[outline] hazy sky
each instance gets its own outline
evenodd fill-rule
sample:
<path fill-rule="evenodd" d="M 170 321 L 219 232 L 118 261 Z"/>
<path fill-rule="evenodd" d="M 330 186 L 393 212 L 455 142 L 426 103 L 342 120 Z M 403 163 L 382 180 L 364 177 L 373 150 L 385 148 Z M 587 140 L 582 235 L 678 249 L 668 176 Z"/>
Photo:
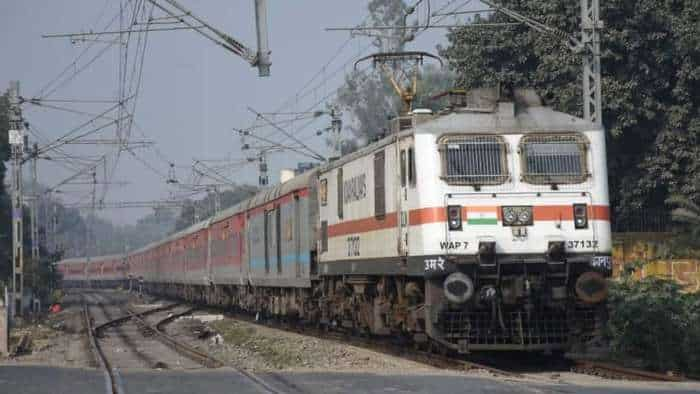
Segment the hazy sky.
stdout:
<path fill-rule="evenodd" d="M 339 72 L 325 83 L 319 83 L 338 69 L 350 71 L 354 61 L 369 42 L 364 38 L 355 38 L 338 51 L 350 35 L 346 32 L 325 32 L 324 27 L 357 25 L 367 16 L 366 2 L 346 0 L 270 1 L 268 19 L 272 55 L 272 77 L 264 78 L 240 58 L 219 47 L 192 31 L 153 32 L 149 34 L 140 93 L 135 113 L 136 128 L 132 131 L 132 140 L 153 139 L 156 148 L 139 148 L 133 152 L 154 169 L 147 167 L 128 153 L 122 153 L 112 181 L 129 182 L 129 185 L 111 185 L 106 196 L 105 201 L 134 201 L 163 199 L 174 189 L 166 184 L 162 174 L 168 174 L 168 161 L 175 162 L 177 178 L 183 182 L 190 178 L 193 159 L 224 159 L 234 161 L 245 159 L 247 153 L 240 151 L 240 139 L 231 129 L 249 127 L 255 119 L 246 107 L 252 107 L 261 112 L 275 111 L 285 102 L 292 102 L 282 111 L 301 111 L 324 108 L 324 101 L 315 108 L 311 105 L 341 85 L 344 72 Z M 114 0 L 32 0 L 6 1 L 0 5 L 0 90 L 5 90 L 10 80 L 20 80 L 22 97 L 33 97 L 75 60 L 88 43 L 73 44 L 66 38 L 41 38 L 41 34 L 101 30 L 110 18 L 118 14 L 119 2 Z M 53 99 L 113 99 L 117 97 L 119 52 L 116 45 L 74 78 L 61 86 L 47 98 Z M 180 0 L 183 4 L 215 26 L 251 47 L 255 47 L 253 0 Z M 26 118 L 42 135 L 44 142 L 55 139 L 90 118 L 85 116 L 26 104 L 24 108 Z M 327 153 L 324 141 L 315 135 L 315 131 L 328 125 L 326 117 L 299 131 L 305 120 L 286 128 L 317 150 Z M 39 177 L 42 184 L 53 185 L 71 174 L 69 170 L 42 160 L 39 165 Z M 278 153 L 269 157 L 271 182 L 276 182 L 280 169 L 308 159 L 292 153 Z M 254 164 L 221 169 L 223 175 L 237 182 L 257 183 L 257 168 Z M 445 30 L 434 30 L 422 35 L 408 48 L 435 52 L 435 45 L 442 41 Z M 106 216 L 118 222 L 132 222 L 148 210 L 105 210 Z M 65 202 L 74 202 L 89 195 L 89 185 L 73 185 L 63 188 Z M 84 112 L 101 113 L 111 104 L 50 103 Z M 97 154 L 108 148 L 91 146 L 68 146 L 65 151 L 82 155 Z M 105 43 L 96 43 L 84 57 L 63 76 L 69 75 L 105 47 Z M 114 138 L 114 126 L 90 138 Z M 317 72 L 319 77 L 303 91 L 304 97 L 294 97 Z M 451 1 L 432 1 L 434 10 Z M 333 58 L 327 69 L 322 67 Z"/>

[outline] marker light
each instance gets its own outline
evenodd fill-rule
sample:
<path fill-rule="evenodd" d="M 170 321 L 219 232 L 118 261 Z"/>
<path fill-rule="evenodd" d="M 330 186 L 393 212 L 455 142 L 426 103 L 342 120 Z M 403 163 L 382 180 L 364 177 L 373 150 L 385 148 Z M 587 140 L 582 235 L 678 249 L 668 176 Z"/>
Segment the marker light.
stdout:
<path fill-rule="evenodd" d="M 585 204 L 574 204 L 573 208 L 574 212 L 574 223 L 576 229 L 584 229 L 588 228 L 587 205 Z"/>
<path fill-rule="evenodd" d="M 448 226 L 450 231 L 462 231 L 462 214 L 461 216 L 462 207 L 458 205 L 451 205 L 447 207 L 448 221 Z"/>

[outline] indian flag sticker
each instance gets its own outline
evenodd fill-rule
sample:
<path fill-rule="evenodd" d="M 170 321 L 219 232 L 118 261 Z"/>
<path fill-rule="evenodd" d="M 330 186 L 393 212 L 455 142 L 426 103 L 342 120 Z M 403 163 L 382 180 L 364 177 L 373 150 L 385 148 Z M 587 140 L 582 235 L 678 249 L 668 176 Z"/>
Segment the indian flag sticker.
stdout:
<path fill-rule="evenodd" d="M 466 207 L 467 215 L 467 225 L 498 225 L 497 209 L 496 207 Z"/>

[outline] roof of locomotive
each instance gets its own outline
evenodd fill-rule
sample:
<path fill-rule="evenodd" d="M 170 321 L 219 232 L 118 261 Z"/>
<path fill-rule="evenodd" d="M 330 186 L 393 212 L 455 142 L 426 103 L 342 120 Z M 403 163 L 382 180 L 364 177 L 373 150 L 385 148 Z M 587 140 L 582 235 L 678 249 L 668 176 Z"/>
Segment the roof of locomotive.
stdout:
<path fill-rule="evenodd" d="M 386 136 L 381 139 L 337 160 L 320 167 L 319 171 L 323 173 L 371 153 L 393 142 L 398 138 L 415 134 L 432 134 L 436 135 L 462 133 L 473 134 L 503 134 L 571 131 L 584 131 L 599 130 L 600 127 L 591 122 L 553 109 L 542 104 L 539 98 L 531 89 L 516 89 L 512 101 L 482 100 L 477 107 L 454 108 L 433 114 L 427 114 L 419 112 L 394 120 L 397 131 L 399 122 L 411 120 L 411 127 Z"/>
<path fill-rule="evenodd" d="M 599 129 L 596 125 L 583 119 L 557 111 L 545 106 L 529 106 L 520 108 L 512 103 L 499 103 L 498 107 L 492 112 L 455 111 L 447 114 L 435 116 L 431 119 L 415 125 L 414 129 L 417 134 L 440 134 L 459 133 L 482 134 L 504 134 L 564 131 L 587 131 Z"/>

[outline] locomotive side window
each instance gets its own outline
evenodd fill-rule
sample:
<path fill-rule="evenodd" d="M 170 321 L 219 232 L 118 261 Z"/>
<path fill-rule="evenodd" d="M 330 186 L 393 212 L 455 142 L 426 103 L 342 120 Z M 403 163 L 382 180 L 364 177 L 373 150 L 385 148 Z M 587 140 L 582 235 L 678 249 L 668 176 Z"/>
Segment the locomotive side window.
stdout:
<path fill-rule="evenodd" d="M 380 220 L 384 218 L 386 209 L 385 184 L 385 158 L 384 151 L 379 151 L 374 156 L 374 193 L 375 217 Z"/>
<path fill-rule="evenodd" d="M 522 173 L 524 182 L 536 184 L 555 184 L 578 183 L 584 182 L 588 176 L 586 154 L 587 142 L 582 135 L 573 133 L 565 134 L 529 135 L 522 138 L 520 144 Z"/>
<path fill-rule="evenodd" d="M 506 160 L 507 149 L 503 137 L 490 135 L 454 135 L 443 137 L 438 141 L 442 162 L 442 178 L 450 184 L 473 185 L 496 185 L 504 183 L 509 177 Z"/>
<path fill-rule="evenodd" d="M 328 250 L 328 225 L 327 221 L 322 221 L 321 224 L 321 252 L 327 252 Z"/>
<path fill-rule="evenodd" d="M 400 169 L 401 187 L 405 187 L 407 182 L 406 181 L 407 170 L 406 167 L 406 150 L 401 150 L 400 155 Z"/>
<path fill-rule="evenodd" d="M 411 146 L 408 150 L 408 181 L 410 186 L 414 187 L 416 184 L 416 174 L 415 167 L 414 150 Z"/>
<path fill-rule="evenodd" d="M 320 179 L 319 191 L 321 206 L 326 206 L 327 204 L 327 198 L 328 192 L 327 183 L 327 179 Z"/>

